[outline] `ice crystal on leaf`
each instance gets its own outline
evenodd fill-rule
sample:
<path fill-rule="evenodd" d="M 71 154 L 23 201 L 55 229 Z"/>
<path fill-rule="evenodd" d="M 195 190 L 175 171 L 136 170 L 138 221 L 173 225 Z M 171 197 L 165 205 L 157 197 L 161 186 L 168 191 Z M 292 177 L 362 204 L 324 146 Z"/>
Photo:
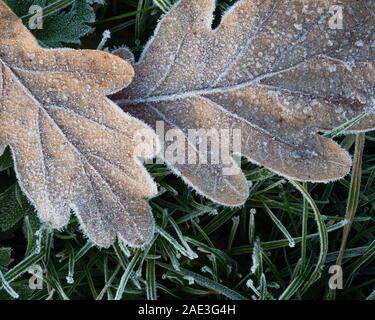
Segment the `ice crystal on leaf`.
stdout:
<path fill-rule="evenodd" d="M 156 187 L 138 158 L 152 156 L 156 149 L 156 136 L 148 126 L 126 114 L 106 97 L 122 89 L 130 83 L 134 74 L 132 66 L 118 57 L 100 51 L 61 49 L 47 50 L 39 47 L 36 40 L 4 3 L 0 0 L 0 154 L 9 145 L 13 154 L 16 171 L 20 186 L 29 199 L 34 204 L 40 218 L 54 227 L 59 228 L 67 224 L 71 209 L 76 213 L 86 234 L 92 241 L 101 246 L 109 246 L 117 234 L 130 246 L 142 246 L 153 237 L 154 223 L 146 198 L 156 194 Z M 140 142 L 150 147 L 138 150 Z"/>
<path fill-rule="evenodd" d="M 125 109 L 154 127 L 157 120 L 165 121 L 165 127 L 177 129 L 188 139 L 187 133 L 189 129 L 241 129 L 241 149 L 242 156 L 283 176 L 302 181 L 327 182 L 339 179 L 348 174 L 351 164 L 350 155 L 333 141 L 324 137 L 318 133 L 330 130 L 365 112 L 371 114 L 349 129 L 353 132 L 367 131 L 375 128 L 375 118 L 372 114 L 374 97 L 375 60 L 375 0 L 340 0 L 343 14 L 340 18 L 332 8 L 337 7 L 337 1 L 327 0 L 292 0 L 288 1 L 270 0 L 240 0 L 223 17 L 218 27 L 213 29 L 212 25 L 215 0 L 181 0 L 164 16 L 138 62 L 134 64 L 135 78 L 132 84 L 114 98 Z M 224 175 L 221 164 L 186 164 L 169 164 L 190 185 L 207 197 L 219 203 L 231 206 L 241 205 L 248 197 L 248 188 L 244 174 Z M 335 20 L 341 18 L 343 29 L 336 27 Z"/>

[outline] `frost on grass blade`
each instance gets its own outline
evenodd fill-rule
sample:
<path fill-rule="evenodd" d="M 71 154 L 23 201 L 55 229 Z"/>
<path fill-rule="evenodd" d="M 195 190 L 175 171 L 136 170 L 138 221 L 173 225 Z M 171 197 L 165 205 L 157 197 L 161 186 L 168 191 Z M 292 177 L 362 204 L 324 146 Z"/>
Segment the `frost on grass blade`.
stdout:
<path fill-rule="evenodd" d="M 42 28 L 31 29 L 37 38 L 40 44 L 44 47 L 53 48 L 62 47 L 67 44 L 81 44 L 80 39 L 94 30 L 90 24 L 95 23 L 95 12 L 92 6 L 94 3 L 103 4 L 103 1 L 97 0 L 77 0 L 73 1 L 51 0 L 6 0 L 7 5 L 20 17 L 29 25 L 29 18 L 34 15 L 29 12 L 31 7 L 36 5 L 43 8 L 43 24 Z"/>
<path fill-rule="evenodd" d="M 367 112 L 368 116 L 355 123 L 349 130 L 354 133 L 375 129 L 374 105 L 375 53 L 375 2 L 371 0 L 344 0 L 340 2 L 342 18 L 331 9 L 338 6 L 335 0 L 278 1 L 274 0 L 240 0 L 224 15 L 217 29 L 212 28 L 214 0 L 180 0 L 162 19 L 140 58 L 134 65 L 136 75 L 132 84 L 115 97 L 123 108 L 153 126 L 157 120 L 165 121 L 165 127 L 179 130 L 188 140 L 188 129 L 226 128 L 230 130 L 241 129 L 241 153 L 249 160 L 288 178 L 301 181 L 327 182 L 339 179 L 348 174 L 351 164 L 350 155 L 334 142 L 318 133 L 331 130 Z M 197 165 L 186 163 L 169 166 L 190 185 L 210 199 L 230 206 L 243 204 L 249 194 L 244 175 L 224 176 L 221 165 Z"/>
<path fill-rule="evenodd" d="M 85 234 L 99 246 L 110 246 L 117 234 L 130 246 L 142 246 L 153 237 L 154 223 L 149 206 L 145 199 L 156 194 L 156 186 L 143 167 L 139 158 L 152 156 L 156 149 L 156 137 L 151 129 L 139 121 L 124 113 L 106 97 L 127 86 L 132 80 L 133 70 L 130 64 L 115 56 L 103 52 L 87 50 L 46 50 L 39 47 L 35 39 L 4 3 L 0 0 L 0 154 L 9 144 L 15 161 L 15 167 L 20 186 L 29 199 L 34 204 L 40 218 L 57 229 L 67 224 L 71 208 L 77 214 Z M 145 148 L 138 149 L 140 141 Z M 137 138 L 137 132 L 143 136 Z"/>

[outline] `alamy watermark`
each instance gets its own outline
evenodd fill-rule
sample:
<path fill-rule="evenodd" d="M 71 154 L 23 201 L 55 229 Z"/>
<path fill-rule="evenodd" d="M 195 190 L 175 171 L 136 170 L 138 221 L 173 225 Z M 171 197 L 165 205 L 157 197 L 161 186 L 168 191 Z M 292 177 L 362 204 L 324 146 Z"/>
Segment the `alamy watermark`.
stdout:
<path fill-rule="evenodd" d="M 188 129 L 186 132 L 173 128 L 166 130 L 164 121 L 156 121 L 156 132 L 162 146 L 159 156 L 156 160 L 150 159 L 145 161 L 146 164 L 157 163 L 163 163 L 165 161 L 171 165 L 179 164 L 202 165 L 208 164 L 223 166 L 223 175 L 236 175 L 240 173 L 240 160 L 242 141 L 241 129 L 230 129 L 224 128 L 222 129 L 210 128 Z M 138 144 L 134 151 L 135 155 L 141 155 L 151 153 L 149 150 L 150 146 L 147 142 L 148 130 L 143 131 L 141 130 L 135 133 L 135 138 Z"/>
<path fill-rule="evenodd" d="M 29 288 L 32 290 L 42 290 L 43 288 L 43 270 L 41 266 L 39 265 L 32 265 L 28 270 L 28 271 L 31 275 L 31 277 L 29 279 Z"/>
<path fill-rule="evenodd" d="M 329 287 L 331 290 L 335 290 L 339 289 L 339 290 L 343 289 L 343 270 L 341 266 L 339 265 L 332 265 L 331 267 L 330 265 L 329 271 L 328 271 L 331 276 L 328 283 Z"/>
<path fill-rule="evenodd" d="M 342 5 L 335 5 L 330 7 L 329 12 L 331 15 L 331 17 L 328 22 L 330 29 L 335 30 L 340 30 L 344 29 L 344 20 L 343 9 L 344 9 Z"/>
<path fill-rule="evenodd" d="M 43 29 L 43 22 L 44 18 L 43 13 L 43 8 L 37 5 L 31 5 L 29 9 L 29 14 L 32 15 L 29 19 L 28 22 L 28 28 L 32 30 Z"/>

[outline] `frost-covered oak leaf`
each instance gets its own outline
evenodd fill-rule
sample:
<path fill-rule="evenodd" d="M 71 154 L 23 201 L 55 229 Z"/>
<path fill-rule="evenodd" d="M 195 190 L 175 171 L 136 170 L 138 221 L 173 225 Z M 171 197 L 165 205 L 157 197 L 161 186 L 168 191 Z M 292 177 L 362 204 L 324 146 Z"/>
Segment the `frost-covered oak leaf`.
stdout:
<path fill-rule="evenodd" d="M 156 148 L 156 136 L 150 128 L 125 113 L 106 97 L 123 88 L 131 82 L 134 72 L 130 64 L 115 56 L 100 51 L 63 49 L 57 50 L 46 50 L 39 47 L 36 40 L 4 3 L 0 0 L 0 154 L 9 144 L 15 161 L 15 168 L 20 186 L 29 199 L 34 204 L 40 218 L 54 227 L 60 228 L 67 224 L 71 209 L 78 215 L 84 233 L 99 246 L 109 246 L 117 235 L 131 246 L 143 246 L 153 236 L 154 224 L 150 209 L 145 199 L 156 193 L 156 187 L 143 167 L 140 158 L 151 156 Z M 143 149 L 139 148 L 139 141 L 143 141 Z"/>
<path fill-rule="evenodd" d="M 168 128 L 178 129 L 188 140 L 188 129 L 241 129 L 241 154 L 252 162 L 266 167 L 282 176 L 302 181 L 326 182 L 339 179 L 348 174 L 351 164 L 350 155 L 331 140 L 323 137 L 320 133 L 335 128 L 365 112 L 371 113 L 374 108 L 375 50 L 375 0 L 343 0 L 339 2 L 326 0 L 243 0 L 236 3 L 222 18 L 218 28 L 212 28 L 215 0 L 182 0 L 160 21 L 154 36 L 147 45 L 139 61 L 134 63 L 135 78 L 132 84 L 115 98 L 123 108 L 154 126 L 157 120 L 163 120 Z M 189 184 L 208 198 L 230 206 L 242 204 L 247 198 L 248 188 L 243 174 L 226 176 L 221 165 L 175 164 L 171 167 Z M 351 132 L 367 131 L 375 128 L 375 117 L 370 115 L 350 128 Z"/>

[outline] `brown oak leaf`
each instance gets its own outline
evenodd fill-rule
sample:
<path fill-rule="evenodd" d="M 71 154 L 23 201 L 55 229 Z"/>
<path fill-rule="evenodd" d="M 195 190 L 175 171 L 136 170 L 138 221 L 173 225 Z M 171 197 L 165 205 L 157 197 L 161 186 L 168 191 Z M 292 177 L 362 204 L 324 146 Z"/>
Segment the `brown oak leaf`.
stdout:
<path fill-rule="evenodd" d="M 186 140 L 185 147 L 196 142 L 189 137 L 189 129 L 241 130 L 241 154 L 252 162 L 266 167 L 282 176 L 302 181 L 327 182 L 339 179 L 348 174 L 351 164 L 351 159 L 348 153 L 332 140 L 324 137 L 320 134 L 358 117 L 363 119 L 354 124 L 347 132 L 364 132 L 375 128 L 374 106 L 375 52 L 375 0 L 341 0 L 338 5 L 336 0 L 240 0 L 222 18 L 218 27 L 212 28 L 215 0 L 180 0 L 160 22 L 153 37 L 149 42 L 139 60 L 134 64 L 135 78 L 131 85 L 114 98 L 122 108 L 155 127 L 156 121 L 164 121 L 166 130 L 173 128 L 181 133 Z M 242 205 L 248 196 L 248 188 L 244 174 L 224 175 L 223 168 L 228 163 L 211 164 L 187 163 L 170 163 L 168 156 L 163 155 L 167 164 L 190 185 L 203 195 L 219 203 L 231 206 Z M 166 148 L 173 142 L 165 141 Z M 368 117 L 361 118 L 362 113 Z"/>
<path fill-rule="evenodd" d="M 59 228 L 67 225 L 71 209 L 77 214 L 85 234 L 99 246 L 109 246 L 118 234 L 130 246 L 141 246 L 148 242 L 153 235 L 154 223 L 146 198 L 156 194 L 156 187 L 138 158 L 152 156 L 157 138 L 151 128 L 126 114 L 107 97 L 128 85 L 132 80 L 134 72 L 130 64 L 115 56 L 100 51 L 63 49 L 47 50 L 39 47 L 36 40 L 4 3 L 0 0 L 0 154 L 8 144 L 14 156 L 16 173 L 21 187 L 35 207 L 40 218 L 54 227 Z M 144 143 L 144 148 L 138 150 L 140 141 Z"/>

